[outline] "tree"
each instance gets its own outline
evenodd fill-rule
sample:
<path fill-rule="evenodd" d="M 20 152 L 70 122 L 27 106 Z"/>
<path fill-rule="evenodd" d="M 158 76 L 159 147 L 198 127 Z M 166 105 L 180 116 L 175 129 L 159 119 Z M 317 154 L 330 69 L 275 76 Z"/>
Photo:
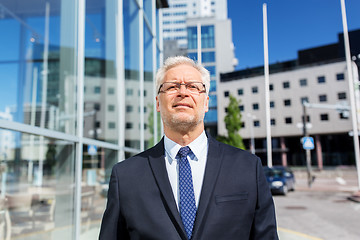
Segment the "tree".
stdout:
<path fill-rule="evenodd" d="M 218 140 L 224 143 L 231 145 L 235 147 L 240 148 L 245 150 L 245 147 L 242 138 L 239 133 L 240 130 L 242 126 L 241 120 L 242 116 L 239 107 L 241 101 L 236 99 L 235 97 L 230 94 L 229 98 L 231 99 L 227 108 L 227 113 L 224 119 L 225 124 L 227 131 L 227 136 L 218 136 L 217 139 Z"/>

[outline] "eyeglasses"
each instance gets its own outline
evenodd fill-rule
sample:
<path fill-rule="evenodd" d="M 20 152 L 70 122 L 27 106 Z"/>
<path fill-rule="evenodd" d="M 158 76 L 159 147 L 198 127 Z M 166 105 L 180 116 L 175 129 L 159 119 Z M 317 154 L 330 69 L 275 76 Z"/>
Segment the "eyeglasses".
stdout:
<path fill-rule="evenodd" d="M 163 82 L 165 83 L 161 84 L 159 89 L 158 94 L 161 93 L 166 93 L 171 94 L 179 92 L 181 85 L 184 85 L 187 90 L 192 94 L 196 94 L 205 93 L 206 91 L 205 85 L 203 83 L 199 82 L 189 82 L 185 83 L 171 82 Z"/>

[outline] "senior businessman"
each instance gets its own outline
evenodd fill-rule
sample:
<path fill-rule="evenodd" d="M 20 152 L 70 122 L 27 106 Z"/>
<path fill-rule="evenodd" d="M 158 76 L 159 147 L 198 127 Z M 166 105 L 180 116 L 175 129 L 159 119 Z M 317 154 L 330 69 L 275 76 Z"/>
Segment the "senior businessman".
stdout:
<path fill-rule="evenodd" d="M 158 71 L 156 77 L 157 92 L 156 101 L 156 109 L 161 115 L 165 135 L 157 145 L 137 155 L 116 164 L 113 168 L 109 185 L 107 206 L 102 221 L 99 240 L 127 239 L 156 240 L 201 240 L 244 240 L 248 239 L 265 240 L 278 239 L 276 228 L 275 210 L 271 194 L 263 172 L 261 161 L 258 157 L 240 149 L 218 142 L 204 131 L 204 115 L 208 111 L 210 79 L 209 72 L 201 65 L 186 57 L 170 57 Z"/>

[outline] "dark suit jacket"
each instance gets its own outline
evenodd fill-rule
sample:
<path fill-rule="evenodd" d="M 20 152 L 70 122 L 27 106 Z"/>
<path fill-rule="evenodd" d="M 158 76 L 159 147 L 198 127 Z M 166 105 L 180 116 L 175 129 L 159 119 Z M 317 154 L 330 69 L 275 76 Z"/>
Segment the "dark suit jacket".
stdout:
<path fill-rule="evenodd" d="M 247 152 L 219 142 L 209 136 L 209 147 L 206 167 L 193 233 L 193 240 L 244 240 L 248 239 L 269 240 L 278 239 L 273 201 L 262 167 L 260 159 Z M 109 187 L 107 207 L 103 217 L 99 239 L 104 240 L 126 239 L 159 240 L 183 240 L 187 239 L 176 204 L 168 177 L 164 158 L 165 154 L 163 138 L 157 145 L 150 149 L 115 165 L 112 171 Z"/>

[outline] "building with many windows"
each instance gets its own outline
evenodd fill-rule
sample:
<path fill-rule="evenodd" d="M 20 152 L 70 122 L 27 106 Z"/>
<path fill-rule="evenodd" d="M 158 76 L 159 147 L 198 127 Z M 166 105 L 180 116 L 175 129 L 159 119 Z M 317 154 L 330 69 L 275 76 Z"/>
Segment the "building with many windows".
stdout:
<path fill-rule="evenodd" d="M 217 103 L 216 86 L 219 79 L 220 73 L 232 71 L 237 64 L 234 53 L 234 46 L 232 40 L 231 20 L 227 19 L 227 0 L 169 0 L 169 8 L 163 10 L 162 20 L 163 24 L 164 56 L 166 58 L 171 56 L 182 55 L 187 56 L 201 63 L 210 71 L 211 79 L 211 85 L 209 95 L 210 99 L 209 106 L 209 111 L 205 116 L 205 124 L 206 130 L 214 136 L 217 136 Z"/>
<path fill-rule="evenodd" d="M 232 40 L 231 21 L 230 19 L 220 20 L 213 18 L 195 18 L 187 20 L 188 43 L 187 56 L 203 64 L 204 66 L 210 73 L 211 80 L 209 94 L 209 110 L 205 115 L 205 124 L 206 130 L 214 136 L 217 136 L 217 123 L 218 119 L 217 106 L 218 103 L 217 98 L 217 87 L 220 77 L 220 73 L 226 72 L 234 70 L 234 67 L 237 63 L 234 53 L 234 49 Z"/>
<path fill-rule="evenodd" d="M 208 17 L 212 17 L 223 20 L 227 19 L 227 0 L 169 0 L 169 8 L 163 10 L 162 20 L 163 26 L 163 38 L 165 43 L 168 40 L 177 40 L 179 48 L 186 48 L 187 44 L 186 20 L 191 18 Z"/>
<path fill-rule="evenodd" d="M 335 106 L 350 106 L 347 70 L 344 54 L 343 35 L 339 34 L 339 43 L 298 51 L 298 59 L 270 65 L 270 112 L 273 153 L 273 165 L 305 165 L 305 155 L 300 140 L 303 135 L 303 121 L 306 120 L 309 134 L 315 138 L 315 149 L 312 153 L 313 164 L 324 165 L 350 165 L 355 163 L 353 149 L 353 138 L 348 134 L 352 129 L 351 120 L 346 116 L 346 112 L 331 108 Z M 250 147 L 251 138 L 255 139 L 256 154 L 262 157 L 266 163 L 266 155 L 265 88 L 263 72 L 263 67 L 259 67 L 222 74 L 218 89 L 218 119 L 224 119 L 230 94 L 241 100 L 240 109 L 242 114 L 243 128 L 239 131 Z M 359 48 L 360 30 L 349 32 L 352 56 L 356 56 L 360 53 Z M 226 134 L 224 121 L 218 121 L 218 134 Z M 305 107 L 305 115 L 303 103 L 317 104 L 317 107 Z"/>
<path fill-rule="evenodd" d="M 60 236 L 65 239 L 97 239 L 102 215 L 105 208 L 107 188 L 112 166 L 117 162 L 146 149 L 159 140 L 160 131 L 158 114 L 154 111 L 155 103 L 155 93 L 154 74 L 162 59 L 161 39 L 158 34 L 161 23 L 159 19 L 163 8 L 168 6 L 167 0 L 131 0 L 87 1 L 82 0 L 42 1 L 0 0 L 0 29 L 4 34 L 0 41 L 0 79 L 2 87 L 0 91 L 0 193 L 0 210 L 2 215 L 0 221 L 0 239 L 54 239 Z"/>

